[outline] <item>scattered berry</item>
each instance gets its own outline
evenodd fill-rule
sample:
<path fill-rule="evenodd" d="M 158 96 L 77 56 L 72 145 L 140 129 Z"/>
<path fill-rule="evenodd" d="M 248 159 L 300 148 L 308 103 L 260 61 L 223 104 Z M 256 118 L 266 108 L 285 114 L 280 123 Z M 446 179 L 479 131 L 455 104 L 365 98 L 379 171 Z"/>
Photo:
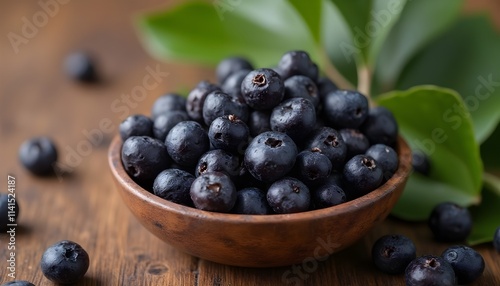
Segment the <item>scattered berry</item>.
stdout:
<path fill-rule="evenodd" d="M 154 181 L 153 188 L 153 193 L 158 196 L 169 201 L 187 206 L 191 206 L 192 202 L 190 196 L 190 189 L 191 185 L 195 178 L 193 175 L 185 171 L 177 169 L 167 169 L 158 174 Z"/>
<path fill-rule="evenodd" d="M 465 240 L 472 230 L 472 218 L 468 209 L 451 202 L 445 202 L 436 206 L 431 213 L 428 221 L 428 225 L 437 241 L 445 242 L 460 242 Z"/>
<path fill-rule="evenodd" d="M 43 254 L 40 264 L 41 269 L 46 278 L 55 283 L 64 284 L 72 284 L 79 281 L 83 278 L 89 267 L 89 257 L 86 251 L 78 244 L 74 242 L 66 240 L 63 240 L 47 248 Z"/>
<path fill-rule="evenodd" d="M 493 237 L 493 245 L 496 250 L 496 251 L 500 253 L 500 225 L 496 230 Z"/>
<path fill-rule="evenodd" d="M 236 188 L 231 180 L 226 174 L 219 172 L 207 172 L 196 178 L 193 182 L 190 189 L 190 196 L 196 208 L 203 210 L 219 212 L 229 212 L 235 205 L 237 194 Z"/>
<path fill-rule="evenodd" d="M 30 282 L 23 280 L 16 280 L 14 281 L 10 281 L 3 284 L 0 286 L 36 286 Z"/>
<path fill-rule="evenodd" d="M 456 285 L 455 272 L 449 263 L 440 257 L 429 255 L 426 256 L 418 257 L 409 264 L 405 270 L 405 281 L 407 286 L 451 286 Z"/>
<path fill-rule="evenodd" d="M 412 240 L 405 236 L 395 234 L 397 235 L 386 235 L 379 238 L 374 244 L 372 248 L 372 259 L 376 267 L 383 272 L 389 274 L 403 274 L 406 268 L 416 257 L 416 248 Z"/>
<path fill-rule="evenodd" d="M 419 150 L 413 150 L 412 155 L 412 166 L 414 171 L 419 173 L 425 176 L 429 176 L 430 174 L 431 166 L 429 158 L 426 154 Z"/>
<path fill-rule="evenodd" d="M 269 204 L 276 213 L 280 214 L 293 213 L 307 211 L 310 206 L 310 192 L 306 185 L 300 181 L 294 178 L 287 177 L 287 178 L 282 179 L 275 182 L 269 187 L 267 194 L 267 200 Z"/>
<path fill-rule="evenodd" d="M 8 194 L 0 194 L 0 232 L 3 233 L 9 229 L 8 224 L 15 224 L 19 213 L 19 206 L 16 199 Z M 11 215 L 13 214 L 13 216 L 8 216 Z"/>
<path fill-rule="evenodd" d="M 123 121 L 122 121 L 119 127 L 119 132 L 121 137 L 123 141 L 132 136 L 144 136 L 153 137 L 153 123 L 150 118 L 143 115 L 132 115 L 128 117 Z"/>
<path fill-rule="evenodd" d="M 480 254 L 473 249 L 469 247 L 461 245 L 456 245 L 448 248 L 442 253 L 441 257 L 449 263 L 452 267 L 455 273 L 457 279 L 457 283 L 461 285 L 471 283 L 477 279 L 484 272 L 485 264 L 483 258 Z"/>
<path fill-rule="evenodd" d="M 23 142 L 19 150 L 19 158 L 22 164 L 27 170 L 36 175 L 42 176 L 47 175 L 53 174 L 54 169 L 53 168 L 56 163 L 58 158 L 58 154 L 55 145 L 51 139 L 47 137 L 37 137 L 30 139 Z"/>
<path fill-rule="evenodd" d="M 82 52 L 76 52 L 69 55 L 66 59 L 64 65 L 67 74 L 72 78 L 79 81 L 84 82 L 95 82 L 98 80 L 98 76 L 94 60 L 92 58 L 90 55 Z"/>

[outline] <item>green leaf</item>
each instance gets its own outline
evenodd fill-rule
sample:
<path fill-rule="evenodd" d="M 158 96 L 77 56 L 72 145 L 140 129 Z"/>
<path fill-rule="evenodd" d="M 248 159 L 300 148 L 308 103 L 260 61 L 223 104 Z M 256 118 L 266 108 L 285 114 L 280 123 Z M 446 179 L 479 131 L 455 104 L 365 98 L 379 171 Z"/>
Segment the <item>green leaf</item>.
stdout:
<path fill-rule="evenodd" d="M 321 17 L 322 0 L 312 0 L 308 1 L 298 0 L 288 0 L 291 4 L 301 16 L 303 20 L 307 25 L 311 34 L 314 39 L 316 43 L 320 43 L 321 39 Z"/>
<path fill-rule="evenodd" d="M 364 0 L 352 0 L 348 1 L 342 0 L 331 0 L 336 6 L 347 23 L 351 33 L 354 45 L 349 45 L 349 43 L 340 43 L 344 48 L 345 52 L 351 55 L 356 54 L 361 65 L 366 64 L 372 66 L 374 61 L 378 56 L 381 46 L 393 25 L 397 20 L 407 0 L 372 0 L 368 1 Z"/>
<path fill-rule="evenodd" d="M 403 10 L 398 20 L 389 33 L 383 45 L 376 63 L 375 75 L 379 85 L 386 91 L 392 88 L 404 67 L 415 54 L 434 39 L 441 34 L 456 21 L 460 13 L 463 4 L 463 0 L 420 0 L 418 1 L 408 1 Z"/>
<path fill-rule="evenodd" d="M 459 95 L 454 91 L 433 86 L 420 86 L 404 91 L 395 91 L 382 96 L 376 100 L 379 104 L 388 108 L 393 112 L 399 125 L 401 133 L 412 148 L 422 150 L 429 156 L 431 163 L 431 172 L 428 178 L 415 173 L 411 175 L 401 198 L 393 210 L 393 214 L 401 218 L 409 220 L 422 220 L 427 219 L 433 207 L 440 202 L 452 201 L 464 206 L 470 205 L 478 202 L 481 188 L 483 166 L 480 158 L 479 147 L 474 138 L 473 127 Z M 463 111 L 456 113 L 452 110 L 454 106 Z"/>
<path fill-rule="evenodd" d="M 433 84 L 454 89 L 462 96 L 472 116 L 477 142 L 483 142 L 493 132 L 500 119 L 500 58 L 497 53 L 500 49 L 500 35 L 494 29 L 486 17 L 480 16 L 463 18 L 454 25 L 451 29 L 416 56 L 405 69 L 398 83 L 397 88 L 402 89 L 421 84 Z"/>
<path fill-rule="evenodd" d="M 492 241 L 493 236 L 496 228 L 500 227 L 500 217 L 499 213 L 500 205 L 500 178 L 486 173 L 484 176 L 484 185 L 482 195 L 482 203 L 478 206 L 471 207 L 470 209 L 473 219 L 473 229 L 467 240 L 469 244 L 473 245 Z"/>
<path fill-rule="evenodd" d="M 494 170 L 500 171 L 500 147 L 499 149 L 500 143 L 500 125 L 498 125 L 496 129 L 490 137 L 486 141 L 481 144 L 481 156 L 484 164 L 488 169 L 488 167 Z"/>
<path fill-rule="evenodd" d="M 308 51 L 313 59 L 317 60 L 316 45 L 308 27 L 304 22 L 302 17 L 287 0 L 253 0 L 251 1 L 215 1 L 213 5 L 205 2 L 190 2 L 165 11 L 145 15 L 139 18 L 138 25 L 143 37 L 143 41 L 147 49 L 156 57 L 160 59 L 175 59 L 186 60 L 210 64 L 215 64 L 225 57 L 232 55 L 239 55 L 247 57 L 257 66 L 271 66 L 276 64 L 284 53 L 290 50 L 299 49 Z"/>

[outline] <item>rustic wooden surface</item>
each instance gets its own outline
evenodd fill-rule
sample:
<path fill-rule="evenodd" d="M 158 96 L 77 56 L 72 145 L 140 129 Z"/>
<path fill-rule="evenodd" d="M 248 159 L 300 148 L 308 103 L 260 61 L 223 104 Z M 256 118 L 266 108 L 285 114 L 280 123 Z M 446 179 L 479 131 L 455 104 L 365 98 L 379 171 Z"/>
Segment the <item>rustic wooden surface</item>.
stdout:
<path fill-rule="evenodd" d="M 370 261 L 370 249 L 373 242 L 383 234 L 402 233 L 413 239 L 417 245 L 418 254 L 440 254 L 448 245 L 435 243 L 425 225 L 403 222 L 392 218 L 378 226 L 356 245 L 319 264 L 312 263 L 293 268 L 251 269 L 225 266 L 191 257 L 165 244 L 145 230 L 124 206 L 114 186 L 106 161 L 107 146 L 123 116 L 123 112 L 111 107 L 114 102 L 143 84 L 143 79 L 148 73 L 147 69 L 159 69 L 167 74 L 143 99 L 130 101 L 129 113 L 148 113 L 152 102 L 163 92 L 191 87 L 201 79 L 214 79 L 209 70 L 177 63 L 160 64 L 148 56 L 140 46 L 131 23 L 132 16 L 139 11 L 171 5 L 171 1 L 101 1 L 97 0 L 73 1 L 58 5 L 58 11 L 43 24 L 43 18 L 37 19 L 41 27 L 30 35 L 15 54 L 7 36 L 11 32 L 22 36 L 23 16 L 31 22 L 42 10 L 37 1 L 0 1 L 0 140 L 0 192 L 6 192 L 8 174 L 16 177 L 17 195 L 21 210 L 16 236 L 16 278 L 28 280 L 37 285 L 52 285 L 41 273 L 38 263 L 45 248 L 56 241 L 67 239 L 78 242 L 88 251 L 91 258 L 91 266 L 81 285 L 283 285 L 287 279 L 300 285 L 404 285 L 403 277 L 385 275 L 375 270 Z M 36 178 L 23 171 L 17 159 L 17 150 L 22 141 L 36 135 L 48 135 L 55 139 L 59 149 L 61 162 L 71 174 L 60 178 Z M 75 50 L 86 50 L 95 53 L 105 79 L 105 83 L 95 86 L 84 86 L 68 80 L 61 68 L 65 54 Z M 486 268 L 483 276 L 474 285 L 500 285 L 500 256 L 487 244 L 477 248 L 486 260 Z M 7 275 L 8 236 L 0 233 L 0 283 L 12 280 Z M 498 2 L 482 0 L 469 4 L 468 9 L 489 8 L 490 12 L 499 9 Z M 103 138 L 94 144 L 85 137 L 86 132 L 100 129 Z M 112 123 L 113 131 L 102 127 L 109 119 Z M 81 150 L 77 159 L 72 150 Z"/>

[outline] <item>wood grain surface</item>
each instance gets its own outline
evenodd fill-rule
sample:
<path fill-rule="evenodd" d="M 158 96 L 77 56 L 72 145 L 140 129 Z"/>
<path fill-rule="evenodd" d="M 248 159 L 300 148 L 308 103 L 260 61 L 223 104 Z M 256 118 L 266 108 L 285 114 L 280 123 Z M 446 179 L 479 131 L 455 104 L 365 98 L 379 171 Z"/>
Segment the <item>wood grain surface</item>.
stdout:
<path fill-rule="evenodd" d="M 361 241 L 323 262 L 309 261 L 303 265 L 265 269 L 254 269 L 225 266 L 189 256 L 162 242 L 143 228 L 122 202 L 113 182 L 107 163 L 107 147 L 124 115 L 136 113 L 149 114 L 149 109 L 154 100 L 165 91 L 187 90 L 203 79 L 215 80 L 211 69 L 178 63 L 160 63 L 148 56 L 138 42 L 132 23 L 133 16 L 142 11 L 173 5 L 175 1 L 150 0 L 146 1 L 115 0 L 59 1 L 42 0 L 41 3 L 58 3 L 45 12 L 38 0 L 0 1 L 0 192 L 6 192 L 8 174 L 16 177 L 16 193 L 21 210 L 16 231 L 16 278 L 30 281 L 37 285 L 54 285 L 41 274 L 39 263 L 43 251 L 50 245 L 65 238 L 80 243 L 90 254 L 91 266 L 81 285 L 284 285 L 404 285 L 403 277 L 386 275 L 376 271 L 370 260 L 371 245 L 381 235 L 395 233 L 405 234 L 416 242 L 418 255 L 439 254 L 449 245 L 434 242 L 425 224 L 404 222 L 391 218 L 376 227 Z M 67 171 L 63 177 L 39 178 L 27 173 L 18 163 L 17 150 L 23 141 L 36 135 L 47 135 L 54 138 L 59 150 L 60 162 L 59 169 Z M 82 85 L 69 80 L 62 69 L 64 58 L 70 51 L 87 50 L 96 57 L 105 82 L 98 85 Z M 487 263 L 484 274 L 474 285 L 500 285 L 500 254 L 495 253 L 489 243 L 477 247 Z M 9 236 L 4 233 L 0 235 L 0 283 L 9 281 L 7 266 Z M 466 9 L 500 9 L 494 0 L 470 3 Z M 24 38 L 15 47 L 9 39 L 12 32 Z M 139 91 L 147 87 L 144 97 Z"/>

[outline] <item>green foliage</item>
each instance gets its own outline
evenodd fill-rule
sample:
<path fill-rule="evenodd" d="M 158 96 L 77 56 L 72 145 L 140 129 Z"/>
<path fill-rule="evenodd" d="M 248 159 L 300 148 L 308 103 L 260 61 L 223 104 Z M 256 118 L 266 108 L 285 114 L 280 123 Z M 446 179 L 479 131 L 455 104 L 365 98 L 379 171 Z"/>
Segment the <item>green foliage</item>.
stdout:
<path fill-rule="evenodd" d="M 399 217 L 412 220 L 424 220 L 435 204 L 444 201 L 454 201 L 465 206 L 480 203 L 483 178 L 483 158 L 488 166 L 498 166 L 500 135 L 498 124 L 500 117 L 500 59 L 497 55 L 500 50 L 500 35 L 484 17 L 465 17 L 460 15 L 463 1 L 451 0 L 434 1 L 430 0 L 314 0 L 310 1 L 292 0 L 255 0 L 249 1 L 218 0 L 210 2 L 188 2 L 169 10 L 143 15 L 137 22 L 144 45 L 155 57 L 166 60 L 177 59 L 213 65 L 227 56 L 238 55 L 247 57 L 258 67 L 275 65 L 283 53 L 290 50 L 306 50 L 324 72 L 343 87 L 349 86 L 349 81 L 371 91 L 388 93 L 375 98 L 376 102 L 391 109 L 399 122 L 401 133 L 413 148 L 428 150 L 432 163 L 432 171 L 429 177 L 412 174 L 401 200 L 392 212 Z M 498 178 L 485 174 L 482 204 L 473 208 L 476 228 L 471 238 L 472 243 L 486 241 L 493 210 L 500 208 Z"/>

